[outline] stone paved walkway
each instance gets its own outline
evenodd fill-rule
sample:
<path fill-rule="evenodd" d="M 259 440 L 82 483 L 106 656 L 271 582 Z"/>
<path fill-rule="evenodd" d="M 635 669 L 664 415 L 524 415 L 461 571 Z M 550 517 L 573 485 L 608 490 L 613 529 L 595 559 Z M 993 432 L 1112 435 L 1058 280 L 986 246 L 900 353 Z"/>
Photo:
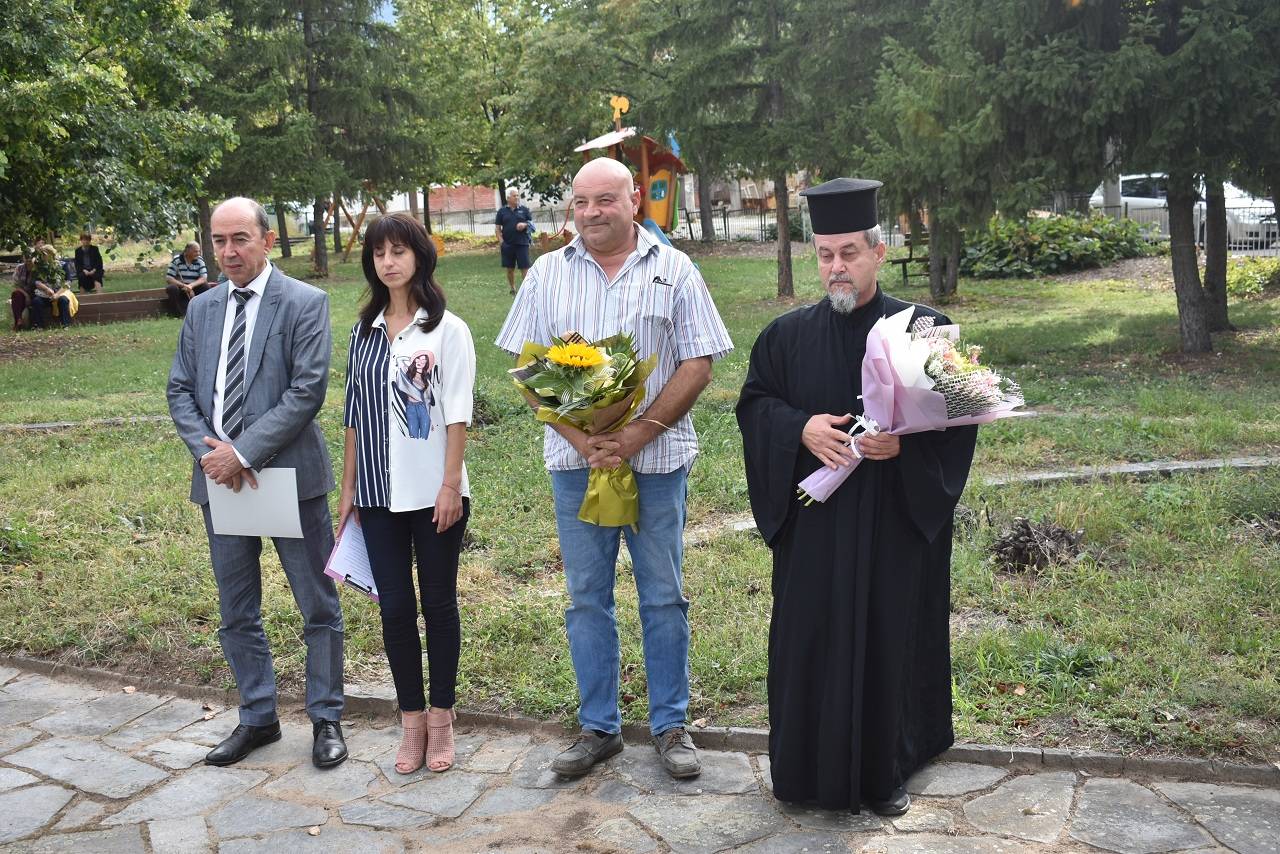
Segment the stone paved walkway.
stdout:
<path fill-rule="evenodd" d="M 1274 854 L 1280 850 L 1280 791 L 1244 786 L 1090 776 L 1070 771 L 1013 772 L 977 764 L 936 764 L 919 773 L 909 784 L 917 799 L 908 815 L 895 819 L 787 807 L 770 795 L 767 756 L 703 750 L 704 774 L 677 784 L 662 772 L 650 745 L 635 744 L 582 780 L 565 780 L 548 771 L 558 743 L 500 730 L 459 729 L 459 765 L 445 774 L 397 775 L 392 768 L 397 729 L 371 718 L 348 720 L 349 761 L 334 770 L 316 771 L 309 763 L 310 726 L 298 711 L 283 719 L 284 738 L 230 769 L 201 765 L 202 755 L 235 725 L 235 712 L 184 699 L 86 685 L 0 667 L 0 852 L 123 854 L 369 852 L 716 852 L 933 852 L 959 854 L 1110 851 L 1137 854 L 1180 851 Z"/>

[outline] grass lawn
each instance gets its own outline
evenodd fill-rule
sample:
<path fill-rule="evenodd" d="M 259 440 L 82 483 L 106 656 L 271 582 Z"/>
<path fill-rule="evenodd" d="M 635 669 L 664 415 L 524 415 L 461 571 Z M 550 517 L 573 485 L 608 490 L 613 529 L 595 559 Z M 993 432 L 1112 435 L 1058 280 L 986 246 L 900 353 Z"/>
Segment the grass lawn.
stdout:
<path fill-rule="evenodd" d="M 958 734 L 971 740 L 1193 753 L 1274 760 L 1280 755 L 1280 471 L 1206 473 L 1147 483 L 1116 481 L 1078 485 L 986 487 L 982 476 L 1046 468 L 1142 460 L 1278 453 L 1280 440 L 1280 306 L 1276 299 L 1232 304 L 1238 334 L 1218 336 L 1216 353 L 1192 359 L 1178 355 L 1173 293 L 1133 281 L 1065 279 L 1034 281 L 966 281 L 948 313 L 1023 385 L 1039 416 L 984 427 L 966 502 L 982 520 L 958 536 L 953 576 L 954 679 Z M 230 681 L 218 645 L 216 599 L 200 517 L 185 497 L 192 463 L 168 423 L 144 423 L 37 434 L 0 430 L 0 649 L 220 684 Z M 491 344 L 510 303 L 494 254 L 446 254 L 439 271 L 453 310 L 470 323 L 478 351 L 477 418 L 467 451 L 475 502 L 460 582 L 465 630 L 460 695 L 464 705 L 569 719 L 577 705 L 561 615 L 566 604 L 539 436 L 505 375 L 509 359 Z M 179 322 L 160 319 L 43 333 L 0 334 L 0 424 L 166 413 L 164 384 Z M 693 716 L 715 724 L 763 724 L 770 565 L 768 550 L 751 534 L 723 533 L 688 549 L 685 572 L 693 627 Z M 790 307 L 771 299 L 776 268 L 770 259 L 719 255 L 698 260 L 738 349 L 722 362 L 694 412 L 704 451 L 690 479 L 691 525 L 748 509 L 733 407 L 752 340 L 769 319 Z M 1018 515 L 1085 530 L 1084 556 L 1028 576 L 999 573 L 988 558 L 998 530 Z M 354 261 L 323 283 L 332 296 L 335 347 L 330 392 L 320 418 L 337 461 L 346 344 L 362 285 Z M 303 666 L 299 618 L 268 548 L 264 616 L 283 678 L 296 685 Z M 386 678 L 376 607 L 344 592 L 349 680 Z M 626 717 L 645 719 L 645 685 L 633 583 L 619 580 Z M 820 294 L 812 257 L 797 259 L 797 287 L 803 302 Z M 154 284 L 154 275 L 111 278 L 112 290 Z M 918 279 L 906 290 L 889 291 L 915 301 L 928 298 Z M 303 276 L 305 260 L 283 265 Z"/>

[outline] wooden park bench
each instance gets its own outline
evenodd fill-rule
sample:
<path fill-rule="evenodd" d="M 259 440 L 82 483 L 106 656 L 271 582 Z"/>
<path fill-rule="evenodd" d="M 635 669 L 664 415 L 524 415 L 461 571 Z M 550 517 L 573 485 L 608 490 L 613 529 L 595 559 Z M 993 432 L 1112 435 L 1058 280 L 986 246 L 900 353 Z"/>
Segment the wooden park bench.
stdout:
<path fill-rule="evenodd" d="M 114 292 L 107 291 L 91 294 L 78 294 L 79 310 L 75 317 L 75 323 L 105 323 L 158 316 L 163 316 L 167 311 L 167 296 L 164 288 Z"/>
<path fill-rule="evenodd" d="M 928 267 L 929 259 L 927 252 L 929 237 L 927 231 L 916 234 L 904 232 L 904 244 L 908 249 L 908 256 L 890 259 L 891 264 L 901 265 L 903 286 L 908 286 L 908 276 L 927 277 L 929 273 Z M 909 272 L 908 267 L 913 263 L 920 264 L 923 268 L 923 272 Z M 922 248 L 924 254 L 916 255 L 914 251 L 918 247 Z"/>

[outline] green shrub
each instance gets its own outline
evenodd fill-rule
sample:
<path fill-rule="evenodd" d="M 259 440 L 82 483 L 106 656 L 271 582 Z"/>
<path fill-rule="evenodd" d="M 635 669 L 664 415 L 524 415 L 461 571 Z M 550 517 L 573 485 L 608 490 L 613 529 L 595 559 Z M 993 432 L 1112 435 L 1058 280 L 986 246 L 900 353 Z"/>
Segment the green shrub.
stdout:
<path fill-rule="evenodd" d="M 788 233 L 792 242 L 804 242 L 804 238 L 803 227 L 799 217 L 792 213 L 788 223 Z M 776 222 L 766 226 L 765 231 L 765 239 L 768 241 L 776 241 L 778 236 L 778 230 Z"/>
<path fill-rule="evenodd" d="M 1232 260 L 1227 269 L 1227 292 L 1230 297 L 1245 298 L 1261 296 L 1265 291 L 1280 291 L 1280 258 L 1246 257 Z"/>
<path fill-rule="evenodd" d="M 966 248 L 961 261 L 961 273 L 982 278 L 1021 277 L 1058 273 L 1101 266 L 1120 259 L 1154 254 L 1146 229 L 1136 221 L 1095 214 L 1088 217 L 1076 215 L 1060 215 L 1014 220 L 994 216 L 983 231 L 966 235 Z"/>

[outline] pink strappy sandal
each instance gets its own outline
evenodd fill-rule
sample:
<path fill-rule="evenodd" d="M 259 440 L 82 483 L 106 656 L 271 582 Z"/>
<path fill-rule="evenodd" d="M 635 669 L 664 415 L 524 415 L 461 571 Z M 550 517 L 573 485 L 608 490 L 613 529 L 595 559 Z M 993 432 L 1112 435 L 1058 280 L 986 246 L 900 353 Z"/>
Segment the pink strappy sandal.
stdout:
<path fill-rule="evenodd" d="M 401 712 L 403 735 L 401 744 L 395 758 L 395 770 L 400 774 L 410 774 L 422 767 L 424 763 L 428 721 L 426 710 L 413 712 Z"/>
<path fill-rule="evenodd" d="M 456 712 L 452 709 L 439 709 L 429 708 L 426 713 L 426 724 L 428 733 L 425 760 L 429 769 L 434 772 L 443 772 L 452 767 L 455 757 L 455 743 L 452 723 L 456 718 Z"/>

